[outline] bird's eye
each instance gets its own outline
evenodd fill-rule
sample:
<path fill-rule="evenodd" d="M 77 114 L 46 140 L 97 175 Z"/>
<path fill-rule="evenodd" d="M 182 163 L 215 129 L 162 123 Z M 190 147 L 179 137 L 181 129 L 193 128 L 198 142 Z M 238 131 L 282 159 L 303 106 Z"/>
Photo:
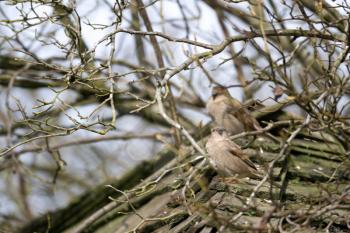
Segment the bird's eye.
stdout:
<path fill-rule="evenodd" d="M 218 96 L 218 93 L 213 93 L 212 96 L 214 99 Z"/>
<path fill-rule="evenodd" d="M 220 135 L 224 135 L 223 134 L 225 130 L 220 128 L 216 129 L 216 130 Z"/>

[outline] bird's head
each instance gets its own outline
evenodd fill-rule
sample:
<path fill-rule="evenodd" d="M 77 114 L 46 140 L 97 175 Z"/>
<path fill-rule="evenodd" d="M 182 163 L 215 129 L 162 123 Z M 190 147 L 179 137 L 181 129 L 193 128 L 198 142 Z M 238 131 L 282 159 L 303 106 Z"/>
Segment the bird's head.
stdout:
<path fill-rule="evenodd" d="M 224 95 L 228 94 L 228 92 L 226 88 L 222 86 L 215 86 L 214 88 L 213 86 L 212 93 L 212 97 L 215 99 L 217 96 Z"/>
<path fill-rule="evenodd" d="M 225 128 L 221 127 L 216 127 L 212 129 L 211 132 L 211 133 L 215 133 L 220 135 L 223 136 L 227 134 L 227 130 L 226 132 Z"/>
<path fill-rule="evenodd" d="M 242 106 L 241 102 L 235 98 L 231 96 L 227 88 L 223 86 L 214 86 L 212 90 L 212 97 L 214 100 L 219 96 L 225 96 L 225 97 L 230 99 L 231 108 L 232 107 L 237 108 L 241 108 Z"/>

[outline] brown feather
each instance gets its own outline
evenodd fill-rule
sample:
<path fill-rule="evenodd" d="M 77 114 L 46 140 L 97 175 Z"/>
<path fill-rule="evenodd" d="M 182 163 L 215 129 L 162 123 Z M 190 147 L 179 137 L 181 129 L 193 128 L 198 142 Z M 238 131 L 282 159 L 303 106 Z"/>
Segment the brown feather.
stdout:
<path fill-rule="evenodd" d="M 212 97 L 208 100 L 207 107 L 209 115 L 213 118 L 216 125 L 224 128 L 231 134 L 237 134 L 246 131 L 250 131 L 262 129 L 261 128 L 259 123 L 241 103 L 230 95 L 227 89 L 221 86 L 217 86 L 212 89 Z"/>
<path fill-rule="evenodd" d="M 242 177 L 261 178 L 259 172 L 254 164 L 249 158 L 241 149 L 239 145 L 230 140 L 225 130 L 221 128 L 214 128 L 206 144 L 206 148 L 208 152 L 208 156 L 211 163 L 218 173 L 224 176 L 235 176 Z"/>

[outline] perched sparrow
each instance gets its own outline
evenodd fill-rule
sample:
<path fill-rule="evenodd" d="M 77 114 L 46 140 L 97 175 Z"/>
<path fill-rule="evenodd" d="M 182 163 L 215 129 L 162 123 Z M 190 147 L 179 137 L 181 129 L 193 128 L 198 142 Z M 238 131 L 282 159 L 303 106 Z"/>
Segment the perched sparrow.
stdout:
<path fill-rule="evenodd" d="M 209 100 L 206 106 L 210 116 L 213 118 L 217 126 L 222 127 L 230 134 L 237 134 L 245 131 L 249 131 L 261 129 L 261 128 L 258 122 L 242 105 L 238 100 L 230 96 L 229 92 L 225 87 L 217 86 L 212 89 L 212 95 Z"/>
<path fill-rule="evenodd" d="M 206 144 L 206 148 L 208 153 L 209 160 L 212 165 L 217 171 L 219 175 L 226 177 L 233 177 L 242 178 L 246 177 L 255 178 L 261 178 L 261 175 L 253 163 L 237 144 L 230 140 L 228 135 L 224 128 L 213 128 L 212 131 Z"/>

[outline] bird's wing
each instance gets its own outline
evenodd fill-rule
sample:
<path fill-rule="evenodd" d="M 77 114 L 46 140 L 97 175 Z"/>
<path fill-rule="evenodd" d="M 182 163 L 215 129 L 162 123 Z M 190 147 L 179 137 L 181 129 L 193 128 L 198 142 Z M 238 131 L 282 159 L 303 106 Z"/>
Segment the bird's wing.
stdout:
<path fill-rule="evenodd" d="M 245 127 L 246 128 L 250 130 L 256 130 L 261 128 L 259 122 L 251 115 L 249 111 L 245 109 L 242 105 L 238 106 L 238 104 L 233 102 L 235 100 L 229 99 L 226 102 L 228 107 L 227 107 L 226 111 L 230 114 L 231 114 L 241 122 Z"/>
<path fill-rule="evenodd" d="M 241 108 L 237 114 L 237 118 L 242 121 L 247 128 L 254 130 L 260 129 L 261 127 L 259 123 L 248 111 L 248 110 Z"/>
<path fill-rule="evenodd" d="M 248 157 L 240 148 L 235 145 L 231 145 L 230 149 L 229 150 L 230 154 L 233 156 L 238 157 L 246 164 L 250 167 L 255 170 L 257 170 L 256 166 L 254 164 Z M 231 142 L 230 144 L 232 144 Z"/>

